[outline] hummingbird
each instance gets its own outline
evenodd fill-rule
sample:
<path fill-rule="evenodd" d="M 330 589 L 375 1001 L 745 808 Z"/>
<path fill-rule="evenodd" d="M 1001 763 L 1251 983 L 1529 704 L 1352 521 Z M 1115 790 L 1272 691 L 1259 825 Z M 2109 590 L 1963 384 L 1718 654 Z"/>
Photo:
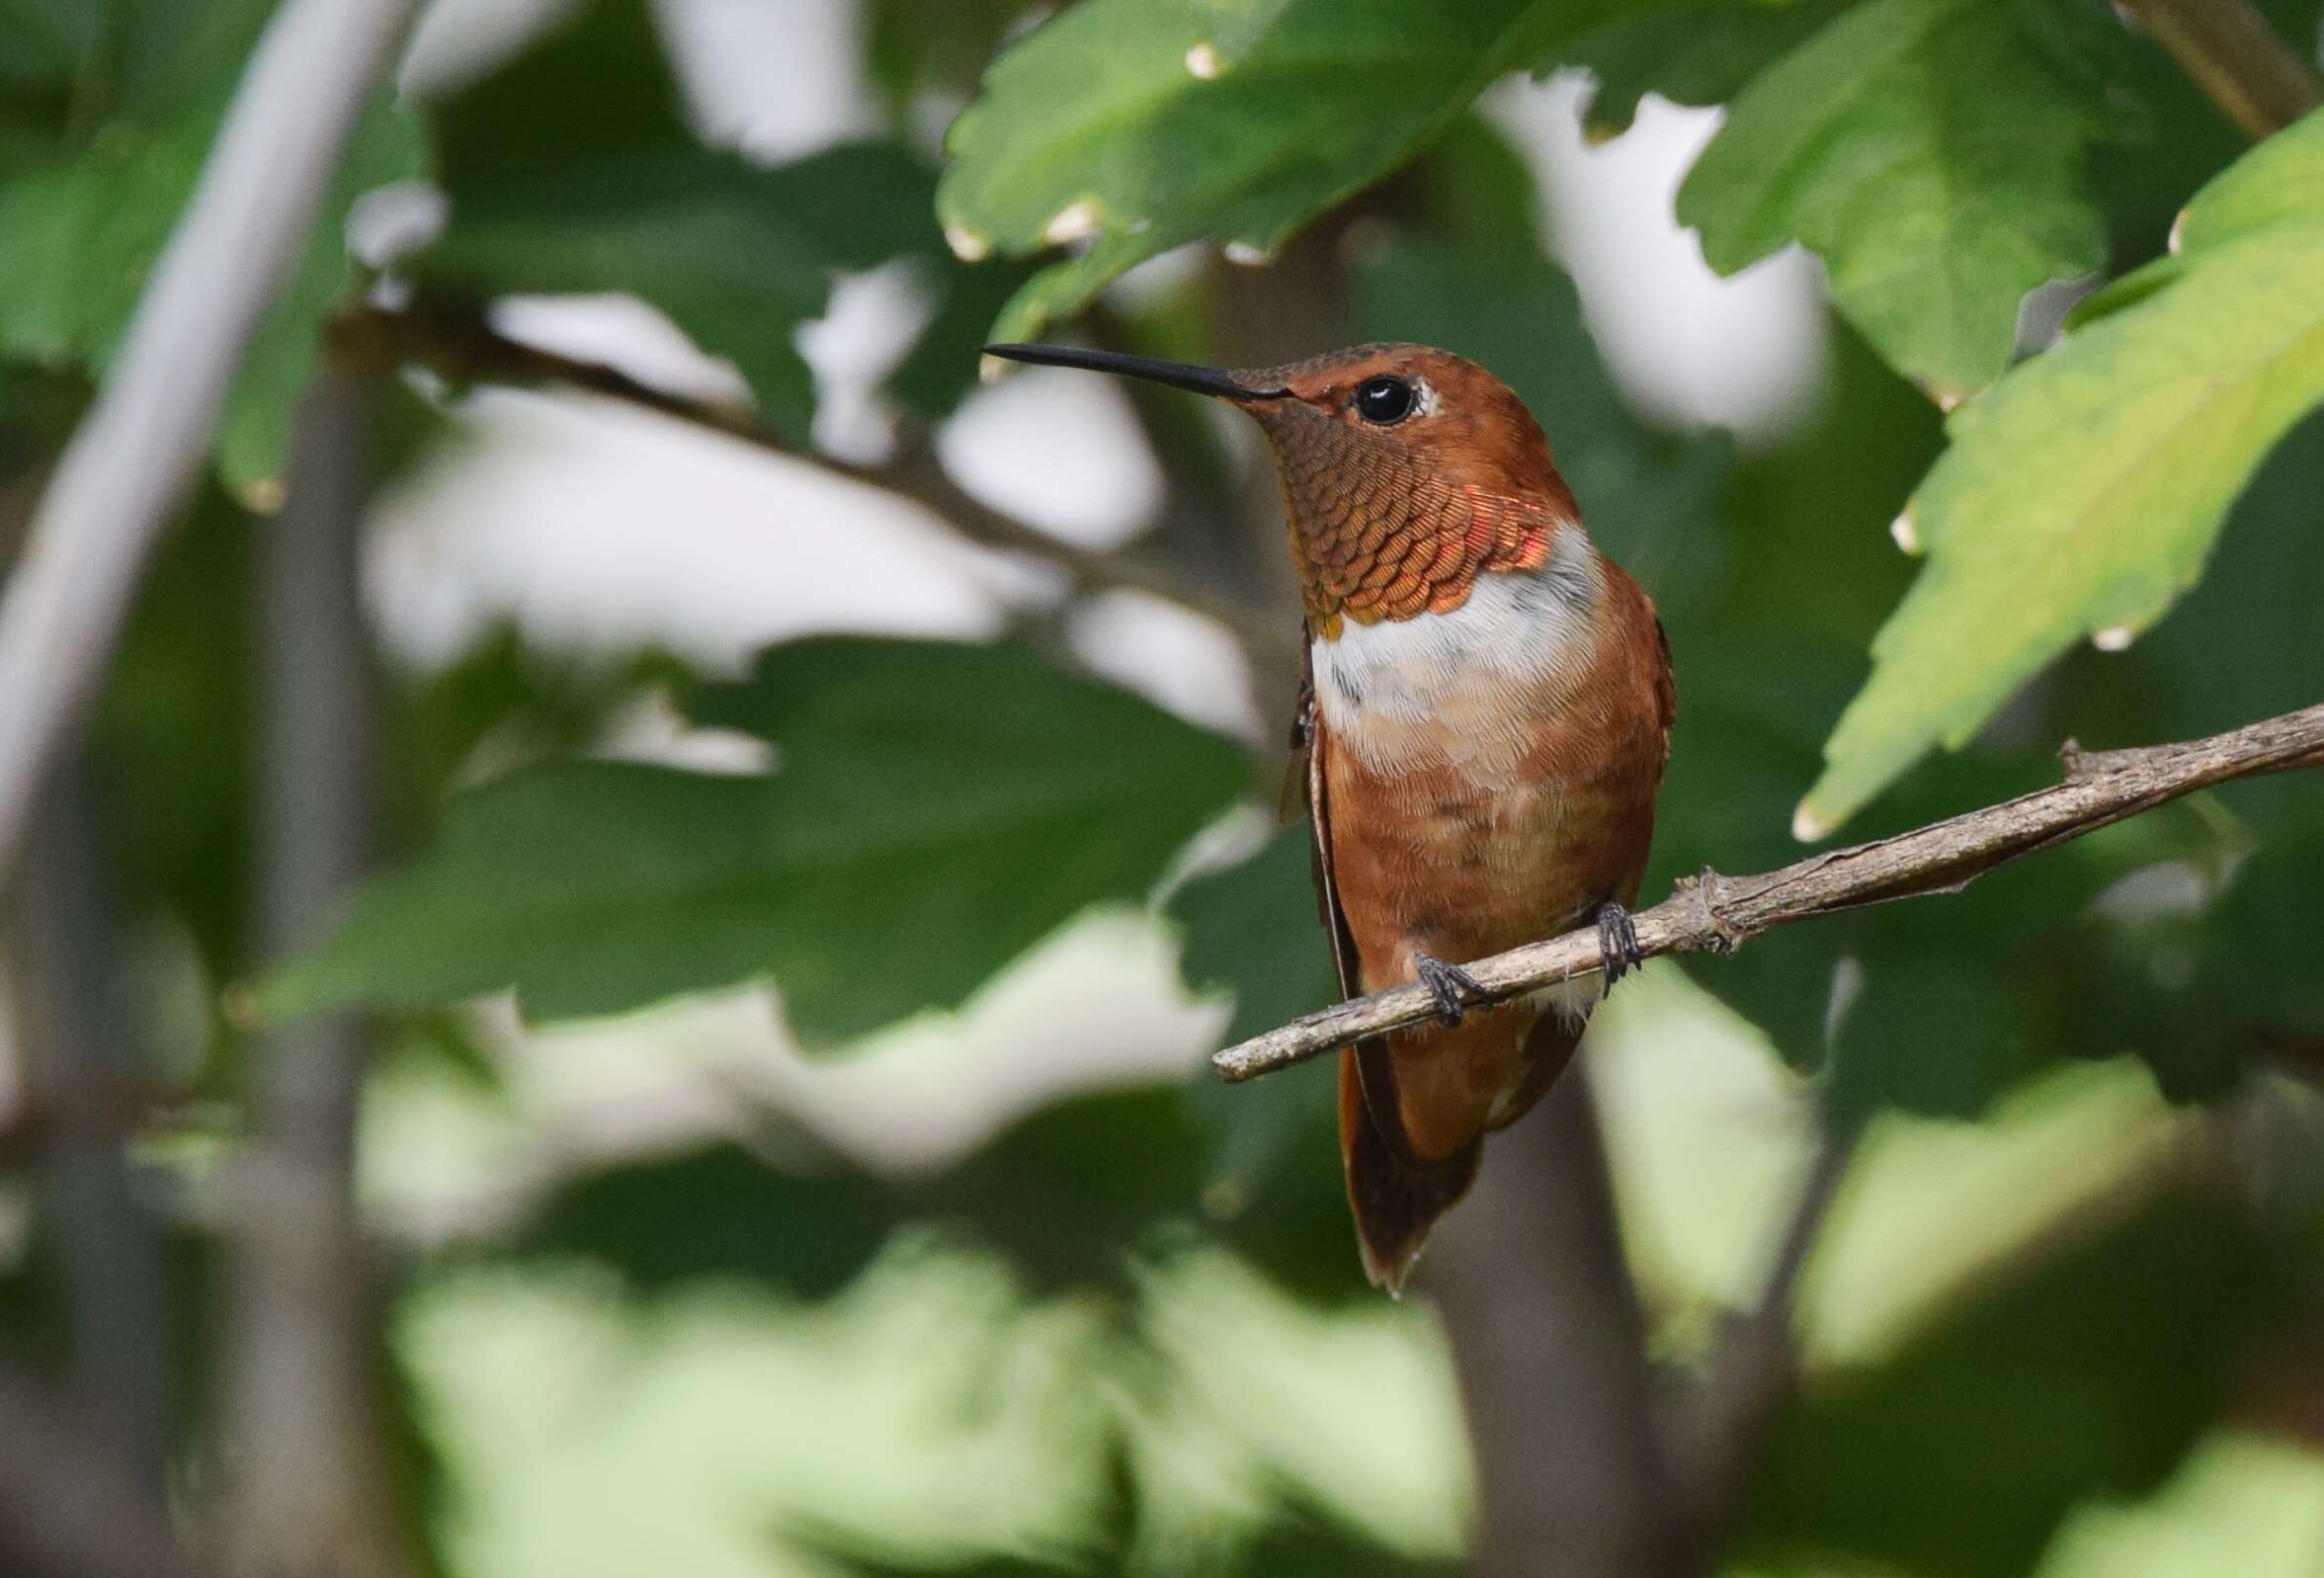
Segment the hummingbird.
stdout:
<path fill-rule="evenodd" d="M 1667 640 L 1649 596 L 1592 542 L 1539 424 L 1513 390 L 1472 361 L 1417 344 L 1375 342 L 1270 369 L 1227 371 L 1068 347 L 1003 344 L 984 348 L 998 358 L 1126 375 L 1224 400 L 1258 421 L 1277 462 L 1304 616 L 1303 663 L 1291 733 L 1293 782 L 1307 803 L 1318 904 L 1345 996 L 1420 981 L 1435 997 L 1436 1019 L 1371 1038 L 1341 1053 L 1337 1110 L 1345 1179 L 1363 1264 L 1372 1284 L 1399 1292 L 1435 1223 L 1473 1183 L 1485 1135 L 1521 1118 L 1568 1064 L 1595 1004 L 1639 957 L 1629 915 L 1647 857 L 1676 704 Z M 1496 1003 L 1461 965 L 1587 923 L 1598 927 L 1608 962 L 1605 970 Z"/>

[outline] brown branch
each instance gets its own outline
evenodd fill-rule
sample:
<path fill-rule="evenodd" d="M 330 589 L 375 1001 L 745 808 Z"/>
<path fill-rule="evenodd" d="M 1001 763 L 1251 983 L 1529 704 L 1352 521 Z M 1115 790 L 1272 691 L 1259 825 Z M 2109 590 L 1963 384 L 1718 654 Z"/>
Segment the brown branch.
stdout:
<path fill-rule="evenodd" d="M 126 948 L 117 878 L 107 842 L 99 775 L 77 756 L 58 765 L 34 822 L 16 883 L 8 943 L 22 1073 L 31 1103 L 1 1141 L 16 1140 L 38 1166 L 42 1196 L 37 1219 L 54 1259 L 71 1345 L 70 1400 L 124 1472 L 158 1499 L 164 1485 L 170 1413 L 170 1297 L 162 1226 L 146 1199 L 126 1146 L 150 1109 L 145 1101 L 147 1043 L 124 987 Z"/>
<path fill-rule="evenodd" d="M 2125 8 L 2234 125 L 2257 140 L 2273 134 L 2316 109 L 2324 99 L 2314 72 L 2275 34 L 2266 18 L 2246 0 L 2121 0 Z"/>
<path fill-rule="evenodd" d="M 1473 1578 L 1681 1578 L 1703 1570 L 1691 1562 L 1686 1486 L 1664 1447 L 1643 1312 L 1625 1254 L 1592 1074 L 1586 1058 L 1568 1070 L 1525 1121 L 1501 1136 L 1467 1203 L 1440 1226 L 1420 1275 L 1449 1336 L 1474 1453 L 1479 1507 L 1470 1555 Z"/>
<path fill-rule="evenodd" d="M 1059 571 L 1075 592 L 1131 591 L 1173 602 L 1223 625 L 1259 660 L 1295 663 L 1294 625 L 1249 603 L 1197 590 L 1172 571 L 1134 556 L 1081 549 L 979 500 L 951 478 L 925 440 L 911 440 L 883 465 L 860 465 L 799 450 L 773 434 L 745 404 L 706 399 L 659 387 L 607 364 L 569 357 L 511 338 L 495 328 L 481 308 L 469 303 L 424 300 L 394 310 L 370 304 L 352 309 L 334 325 L 334 346 L 350 363 L 377 368 L 408 366 L 425 369 L 457 387 L 475 383 L 568 388 L 635 406 L 907 499 L 980 545 L 1035 558 Z"/>
<path fill-rule="evenodd" d="M 1868 905 L 1959 889 L 1999 866 L 2220 783 L 2270 772 L 2324 766 L 2324 704 L 2205 739 L 2123 751 L 2085 753 L 2070 741 L 2063 752 L 2068 776 L 2060 785 L 1892 837 L 1822 853 L 1760 876 L 1727 877 L 1710 871 L 1681 881 L 1671 897 L 1634 917 L 1640 955 L 1728 953 L 1777 926 Z M 1213 1067 L 1229 1082 L 1253 1078 L 1435 1014 L 1435 1000 L 1421 984 L 1407 984 L 1321 1010 L 1214 1054 Z M 1517 948 L 1462 966 L 1494 1001 L 1603 970 L 1605 959 L 1596 930 L 1592 928 Z"/>
<path fill-rule="evenodd" d="M 253 1134 L 231 1170 L 230 1274 L 219 1372 L 220 1544 L 225 1572 L 247 1578 L 389 1578 L 418 1570 L 408 1549 L 377 1403 L 377 1314 L 354 1184 L 358 1109 L 371 1051 L 369 1029 L 354 1015 L 316 1016 L 253 1038 L 248 1050 Z M 372 845 L 378 709 L 359 597 L 360 527 L 369 495 L 366 385 L 328 363 L 309 383 L 293 431 L 283 514 L 260 529 L 253 595 L 260 637 L 256 929 L 268 954 L 280 957 L 312 947 L 363 871 Z"/>
<path fill-rule="evenodd" d="M 10 1360 L 0 1363 L 0 1570 L 44 1578 L 196 1578 L 199 1568 L 180 1540 L 159 1486 L 148 1484 L 144 1466 L 124 1461 L 100 1425 L 76 1400 L 58 1393 L 47 1378 Z"/>

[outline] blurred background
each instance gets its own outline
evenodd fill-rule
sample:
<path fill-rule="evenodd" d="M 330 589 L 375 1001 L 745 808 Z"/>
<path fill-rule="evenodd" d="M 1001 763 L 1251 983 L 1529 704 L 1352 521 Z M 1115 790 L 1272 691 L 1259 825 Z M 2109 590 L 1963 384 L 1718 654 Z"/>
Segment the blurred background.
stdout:
<path fill-rule="evenodd" d="M 1038 369 L 980 382 L 976 347 L 1031 270 L 936 217 L 945 129 L 1046 9 L 1003 0 L 436 0 L 420 18 L 124 635 L 82 751 L 52 781 L 12 896 L 0 1068 L 0 1563 L 10 1571 L 544 1575 L 1195 1574 L 2310 1575 L 2324 1570 L 2324 973 L 2314 944 L 2324 794 L 2297 775 L 2226 787 L 2038 857 L 1964 893 L 1811 923 L 1702 964 L 1655 963 L 1615 993 L 1553 1099 L 1505 1137 L 1400 1303 L 1365 1287 L 1344 1211 L 1325 1063 L 1224 1088 L 1206 1054 L 1333 996 L 1298 829 L 1276 826 L 1298 625 L 1272 468 L 1255 432 L 1184 395 Z M 1418 339 L 1477 357 L 1528 398 L 1601 541 L 1658 600 L 1676 655 L 1681 712 L 1647 898 L 1704 865 L 1750 872 L 1793 860 L 1792 809 L 1914 569 L 1889 527 L 1944 444 L 1944 412 L 1832 309 L 1819 260 L 1794 246 L 1720 278 L 1673 199 L 1721 116 L 1717 4 L 1597 34 L 1562 69 L 1497 79 L 1417 155 L 1266 252 L 1195 241 L 1138 264 L 1054 333 L 1147 354 L 1260 367 L 1367 338 Z M 265 4 L 0 0 L 0 552 L 13 553 L 267 14 Z M 2186 601 L 2124 651 L 2079 648 L 1848 828 L 1868 837 L 2055 782 L 2055 749 L 2192 738 L 2324 697 L 2324 427 L 2312 418 L 2276 449 Z M 2109 265 L 2020 314 L 2019 350 L 2038 350 L 2078 289 L 2159 252 L 2177 209 L 2246 139 L 2143 39 L 2124 68 L 2141 129 L 2093 159 Z M 2312 62 L 2317 6 L 2266 8 Z"/>

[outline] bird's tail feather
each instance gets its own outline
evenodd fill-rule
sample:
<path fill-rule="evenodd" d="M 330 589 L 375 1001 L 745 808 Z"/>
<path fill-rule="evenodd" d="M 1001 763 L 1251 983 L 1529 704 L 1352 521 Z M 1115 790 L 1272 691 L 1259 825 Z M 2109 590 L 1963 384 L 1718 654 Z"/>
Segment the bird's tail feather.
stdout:
<path fill-rule="evenodd" d="M 1475 1177 L 1482 1143 L 1475 1139 L 1441 1160 L 1414 1159 L 1381 1132 L 1367 1105 L 1356 1050 L 1342 1052 L 1339 1092 L 1340 1128 L 1346 1181 L 1363 1262 L 1370 1281 L 1393 1293 L 1400 1291 L 1435 1222 L 1462 1197 Z"/>

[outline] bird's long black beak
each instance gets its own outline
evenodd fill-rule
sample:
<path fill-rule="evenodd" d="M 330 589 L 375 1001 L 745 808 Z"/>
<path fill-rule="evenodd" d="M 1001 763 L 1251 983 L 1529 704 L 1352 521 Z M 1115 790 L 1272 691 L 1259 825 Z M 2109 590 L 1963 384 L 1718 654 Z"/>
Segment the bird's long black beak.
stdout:
<path fill-rule="evenodd" d="M 992 344 L 982 347 L 985 354 L 1022 363 L 1069 368 L 1135 377 L 1192 392 L 1239 401 L 1268 400 L 1288 397 L 1288 388 L 1252 386 L 1241 381 L 1238 374 L 1220 370 L 1130 355 L 1060 346 L 1018 344 Z"/>

